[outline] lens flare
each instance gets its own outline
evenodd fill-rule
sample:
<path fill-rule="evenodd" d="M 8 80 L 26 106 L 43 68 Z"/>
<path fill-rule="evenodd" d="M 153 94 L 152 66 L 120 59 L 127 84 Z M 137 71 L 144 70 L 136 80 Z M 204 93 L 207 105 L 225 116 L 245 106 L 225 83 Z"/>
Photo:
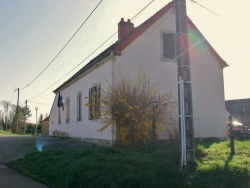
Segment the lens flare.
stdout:
<path fill-rule="evenodd" d="M 201 55 L 207 52 L 207 49 L 205 43 L 205 39 L 200 37 L 197 33 L 197 31 L 193 30 L 192 29 L 189 33 L 189 46 L 190 46 L 189 50 L 190 56 L 191 58 L 197 60 L 195 61 L 199 61 L 201 57 Z"/>
<path fill-rule="evenodd" d="M 47 145 L 48 139 L 49 138 L 43 137 L 37 137 L 36 142 L 36 146 L 38 151 L 42 151 L 45 145 Z"/>

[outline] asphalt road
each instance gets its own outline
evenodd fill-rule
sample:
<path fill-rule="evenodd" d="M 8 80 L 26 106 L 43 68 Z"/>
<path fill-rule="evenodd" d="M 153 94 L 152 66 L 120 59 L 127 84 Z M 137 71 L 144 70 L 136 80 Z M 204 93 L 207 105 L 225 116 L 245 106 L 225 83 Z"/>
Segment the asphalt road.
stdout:
<path fill-rule="evenodd" d="M 66 139 L 51 137 L 38 137 L 22 136 L 18 136 L 0 135 L 0 188 L 46 188 L 46 186 L 32 180 L 20 174 L 13 170 L 8 168 L 5 164 L 12 161 L 22 158 L 30 152 L 39 150 L 46 149 L 52 150 L 61 148 L 66 146 L 71 147 L 84 147 L 89 144 L 71 139 Z"/>

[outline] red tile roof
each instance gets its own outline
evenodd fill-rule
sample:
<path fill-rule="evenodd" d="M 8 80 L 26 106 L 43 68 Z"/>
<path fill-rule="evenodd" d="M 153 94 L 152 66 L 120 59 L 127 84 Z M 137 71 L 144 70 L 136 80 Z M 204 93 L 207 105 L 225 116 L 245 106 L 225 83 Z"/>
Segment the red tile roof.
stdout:
<path fill-rule="evenodd" d="M 49 121 L 49 116 L 48 116 L 43 120 L 42 121 L 42 122 L 47 121 Z"/>
<path fill-rule="evenodd" d="M 126 47 L 138 37 L 151 26 L 156 22 L 166 13 L 172 8 L 174 3 L 173 4 L 173 1 L 169 3 L 157 12 L 154 15 L 144 22 L 139 26 L 134 29 L 134 30 L 121 40 L 119 42 L 115 47 L 114 49 L 117 51 L 121 51 Z"/>
<path fill-rule="evenodd" d="M 169 3 L 157 12 L 154 15 L 137 27 L 130 33 L 120 41 L 118 43 L 115 47 L 114 49 L 117 51 L 121 51 L 127 47 L 130 44 L 138 37 L 150 27 L 155 23 L 172 8 L 173 8 L 174 4 L 174 1 L 173 1 Z M 188 17 L 187 20 L 189 28 L 195 30 L 198 34 L 204 41 L 210 51 L 221 64 L 223 68 L 227 66 L 227 64 L 219 55 L 205 38 L 202 34 L 194 24 Z"/>

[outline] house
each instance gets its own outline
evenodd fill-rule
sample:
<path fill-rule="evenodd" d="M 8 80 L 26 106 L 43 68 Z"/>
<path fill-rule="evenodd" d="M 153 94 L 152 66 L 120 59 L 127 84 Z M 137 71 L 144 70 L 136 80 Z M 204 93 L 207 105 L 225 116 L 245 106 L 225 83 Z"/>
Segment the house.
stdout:
<path fill-rule="evenodd" d="M 249 98 L 247 99 L 242 99 L 228 100 L 225 102 L 226 108 L 227 111 L 239 122 L 249 127 L 250 129 L 250 100 Z"/>
<path fill-rule="evenodd" d="M 142 67 L 152 81 L 158 82 L 161 89 L 161 93 L 167 93 L 171 90 L 175 96 L 174 101 L 178 102 L 178 93 L 177 64 L 175 52 L 175 21 L 174 4 L 171 2 L 168 4 L 139 26 L 135 27 L 131 21 L 122 19 L 118 24 L 118 40 L 112 45 L 93 59 L 53 92 L 56 94 L 50 115 L 50 135 L 55 135 L 57 131 L 67 133 L 69 137 L 81 139 L 82 140 L 104 144 L 112 144 L 117 139 L 115 135 L 115 127 L 109 127 L 102 133 L 97 131 L 102 125 L 98 117 L 96 118 L 85 104 L 89 103 L 89 97 L 96 93 L 98 97 L 105 79 L 110 83 L 119 78 L 121 71 L 124 75 L 129 74 L 132 78 L 137 74 L 140 67 Z M 224 92 L 223 69 L 227 64 L 218 54 L 208 42 L 190 19 L 188 18 L 189 47 L 192 81 L 193 108 L 194 126 L 194 135 L 196 138 L 215 137 L 226 137 L 226 122 Z M 59 94 L 63 96 L 64 102 L 64 111 L 57 107 L 57 101 Z M 159 139 L 167 139 L 167 129 L 157 133 Z M 97 96 L 96 101 L 100 100 Z"/>
<path fill-rule="evenodd" d="M 49 136 L 49 116 L 47 117 L 43 120 L 42 119 L 41 128 L 41 132 L 42 136 Z"/>

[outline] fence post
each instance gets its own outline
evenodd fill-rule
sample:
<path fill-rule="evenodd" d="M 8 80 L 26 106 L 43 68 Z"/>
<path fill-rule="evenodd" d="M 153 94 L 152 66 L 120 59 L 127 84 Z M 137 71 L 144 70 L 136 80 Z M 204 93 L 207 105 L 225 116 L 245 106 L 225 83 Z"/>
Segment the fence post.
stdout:
<path fill-rule="evenodd" d="M 230 133 L 230 141 L 231 155 L 234 155 L 235 153 L 234 141 L 233 128 L 232 120 L 232 116 L 230 114 L 229 119 Z"/>

